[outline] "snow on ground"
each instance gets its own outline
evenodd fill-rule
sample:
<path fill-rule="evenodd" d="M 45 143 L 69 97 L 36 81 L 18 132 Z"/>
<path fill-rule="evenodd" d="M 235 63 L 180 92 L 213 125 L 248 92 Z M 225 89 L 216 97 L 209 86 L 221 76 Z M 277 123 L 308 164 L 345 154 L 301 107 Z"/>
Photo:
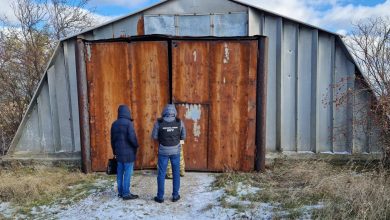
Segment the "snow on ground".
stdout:
<path fill-rule="evenodd" d="M 165 187 L 165 202 L 161 204 L 152 201 L 157 191 L 157 183 L 155 171 L 141 171 L 132 177 L 131 190 L 133 194 L 138 194 L 141 198 L 134 200 L 124 201 L 117 197 L 116 185 L 115 181 L 106 180 L 97 180 L 88 191 L 91 193 L 88 197 L 77 202 L 66 202 L 62 201 L 48 206 L 44 206 L 34 207 L 30 213 L 33 219 L 62 219 L 66 220 L 79 219 L 155 219 L 159 220 L 172 219 L 197 219 L 201 220 L 214 219 L 272 219 L 275 215 L 275 205 L 265 203 L 246 201 L 244 197 L 255 194 L 262 189 L 251 186 L 241 182 L 237 184 L 237 196 L 227 195 L 223 189 L 216 190 L 211 188 L 211 185 L 214 180 L 214 174 L 202 173 L 186 173 L 185 177 L 181 179 L 181 200 L 175 203 L 170 201 L 172 192 L 172 180 L 166 180 Z M 5 218 L 13 216 L 13 210 L 9 203 L 0 203 L 0 212 Z M 24 219 L 23 215 L 16 215 L 16 219 Z M 312 207 L 307 207 L 308 212 Z M 225 206 L 221 203 L 223 199 Z"/>

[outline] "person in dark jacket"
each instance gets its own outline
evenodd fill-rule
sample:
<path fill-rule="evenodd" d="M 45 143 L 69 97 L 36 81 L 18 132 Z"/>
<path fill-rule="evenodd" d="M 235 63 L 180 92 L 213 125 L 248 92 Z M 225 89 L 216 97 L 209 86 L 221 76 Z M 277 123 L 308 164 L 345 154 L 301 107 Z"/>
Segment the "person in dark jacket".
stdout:
<path fill-rule="evenodd" d="M 152 133 L 152 139 L 158 140 L 159 144 L 158 151 L 158 178 L 157 176 L 158 190 L 157 195 L 154 199 L 155 201 L 160 203 L 164 202 L 164 198 L 165 178 L 167 165 L 169 160 L 171 161 L 173 176 L 173 186 L 172 201 L 175 202 L 180 199 L 179 191 L 180 187 L 180 159 L 181 143 L 186 137 L 186 131 L 183 123 L 180 119 L 176 117 L 177 113 L 175 106 L 169 103 L 164 109 L 162 113 L 162 118 L 159 118 L 155 124 Z"/>
<path fill-rule="evenodd" d="M 118 196 L 125 200 L 134 199 L 138 198 L 138 195 L 131 194 L 130 190 L 130 186 L 131 178 L 133 172 L 134 162 L 136 158 L 138 143 L 136 135 L 131 116 L 130 109 L 125 105 L 120 105 L 118 109 L 118 119 L 113 122 L 111 129 L 111 144 L 113 152 L 117 160 L 117 176 Z"/>

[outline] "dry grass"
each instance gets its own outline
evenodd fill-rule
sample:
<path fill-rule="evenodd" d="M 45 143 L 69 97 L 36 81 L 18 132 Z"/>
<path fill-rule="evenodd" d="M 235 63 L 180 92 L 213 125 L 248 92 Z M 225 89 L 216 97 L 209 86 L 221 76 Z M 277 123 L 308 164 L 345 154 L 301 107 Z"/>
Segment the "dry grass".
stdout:
<path fill-rule="evenodd" d="M 74 170 L 66 168 L 39 166 L 33 167 L 16 167 L 6 170 L 0 170 L 0 201 L 5 202 L 10 202 L 20 207 L 24 207 L 26 209 L 39 205 L 49 204 L 60 198 L 72 195 L 73 196 L 81 192 L 91 185 L 97 177 L 97 175 L 85 175 L 78 170 Z M 82 186 L 84 187 L 71 187 L 74 186 Z"/>
<path fill-rule="evenodd" d="M 275 212 L 282 215 L 278 217 L 297 218 L 302 217 L 305 211 L 303 207 L 313 205 L 321 204 L 322 208 L 311 210 L 312 218 L 321 219 L 390 219 L 390 183 L 386 172 L 349 165 L 343 166 L 337 166 L 321 161 L 294 162 L 278 161 L 266 174 L 251 173 L 247 174 L 239 173 L 226 173 L 219 176 L 214 183 L 214 187 L 220 188 L 224 188 L 229 195 L 235 195 L 236 183 L 241 182 L 264 189 L 257 193 L 240 199 L 256 202 L 262 202 L 271 203 L 276 206 Z"/>

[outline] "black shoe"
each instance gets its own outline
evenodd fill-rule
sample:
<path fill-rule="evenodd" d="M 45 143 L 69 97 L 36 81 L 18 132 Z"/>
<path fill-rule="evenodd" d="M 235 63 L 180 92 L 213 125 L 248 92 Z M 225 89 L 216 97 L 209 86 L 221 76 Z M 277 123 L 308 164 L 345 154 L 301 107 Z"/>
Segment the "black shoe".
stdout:
<path fill-rule="evenodd" d="M 118 197 L 120 198 L 124 197 L 120 194 L 118 194 Z"/>
<path fill-rule="evenodd" d="M 154 197 L 154 201 L 159 203 L 163 203 L 164 201 L 164 199 L 159 199 L 158 197 Z"/>
<path fill-rule="evenodd" d="M 140 198 L 139 197 L 138 195 L 132 194 L 130 195 L 136 199 Z"/>
<path fill-rule="evenodd" d="M 178 197 L 172 198 L 172 202 L 178 202 L 176 201 L 180 200 L 180 195 L 176 196 Z"/>
<path fill-rule="evenodd" d="M 138 195 L 134 195 L 130 194 L 131 195 L 125 196 L 124 195 L 123 200 L 131 200 L 139 198 L 138 197 Z"/>

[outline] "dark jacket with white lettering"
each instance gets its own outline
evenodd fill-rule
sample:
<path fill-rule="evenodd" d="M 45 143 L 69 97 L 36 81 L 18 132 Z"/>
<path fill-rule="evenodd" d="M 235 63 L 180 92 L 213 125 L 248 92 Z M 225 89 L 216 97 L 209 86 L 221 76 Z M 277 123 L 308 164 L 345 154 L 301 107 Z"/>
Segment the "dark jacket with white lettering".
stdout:
<path fill-rule="evenodd" d="M 130 162 L 134 162 L 136 158 L 137 149 L 138 147 L 138 143 L 132 120 L 131 115 L 129 108 L 125 105 L 121 105 L 118 109 L 118 119 L 112 124 L 111 131 L 111 144 L 113 152 L 119 162 L 127 163 Z"/>
<path fill-rule="evenodd" d="M 152 133 L 152 138 L 156 140 L 159 140 L 159 151 L 158 151 L 160 155 L 174 155 L 180 153 L 181 147 L 180 143 L 175 145 L 167 146 L 162 145 L 162 140 L 167 138 L 163 137 L 159 137 L 159 133 L 162 134 L 160 125 L 164 123 L 164 126 L 171 126 L 169 125 L 175 126 L 175 122 L 178 121 L 179 123 L 180 129 L 180 133 L 178 142 L 181 140 L 185 140 L 186 136 L 186 130 L 184 126 L 184 123 L 176 118 L 177 114 L 176 107 L 172 104 L 168 104 L 164 109 L 162 113 L 162 118 L 156 121 Z"/>

